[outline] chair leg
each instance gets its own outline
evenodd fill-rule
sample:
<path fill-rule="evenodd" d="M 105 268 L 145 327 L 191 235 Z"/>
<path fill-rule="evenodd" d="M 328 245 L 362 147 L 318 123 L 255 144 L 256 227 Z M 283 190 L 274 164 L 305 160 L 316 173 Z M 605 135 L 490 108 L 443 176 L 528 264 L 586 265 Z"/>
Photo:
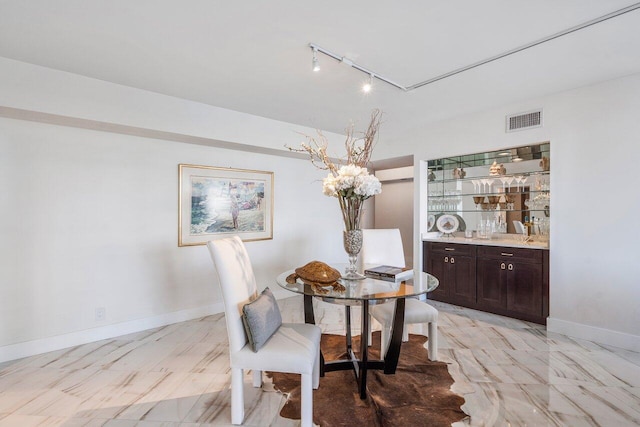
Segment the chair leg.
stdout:
<path fill-rule="evenodd" d="M 313 393 L 312 384 L 313 380 L 312 378 L 313 374 L 301 374 L 301 427 L 313 427 Z"/>
<path fill-rule="evenodd" d="M 384 358 L 386 354 L 390 342 L 391 334 L 391 325 L 384 324 L 382 325 L 381 334 L 381 341 L 380 352 L 381 358 Z"/>
<path fill-rule="evenodd" d="M 374 319 L 370 316 L 369 315 L 368 329 L 367 334 L 368 332 L 368 345 L 371 346 L 372 342 L 372 319 Z"/>
<path fill-rule="evenodd" d="M 409 337 L 408 326 L 405 322 L 403 329 L 403 336 L 402 340 L 403 342 L 407 342 L 409 341 Z"/>
<path fill-rule="evenodd" d="M 313 368 L 313 389 L 317 389 L 319 388 L 320 368 L 320 351 L 316 352 L 316 357 Z"/>
<path fill-rule="evenodd" d="M 231 400 L 232 424 L 237 425 L 242 425 L 244 418 L 244 410 L 243 387 L 243 375 L 244 377 L 243 369 L 239 368 L 232 368 L 231 377 L 232 375 L 231 394 L 232 392 Z"/>
<path fill-rule="evenodd" d="M 429 359 L 433 361 L 437 361 L 438 359 L 437 331 L 437 322 L 429 322 L 428 327 L 428 351 Z"/>
<path fill-rule="evenodd" d="M 253 370 L 253 387 L 258 388 L 260 388 L 262 385 L 262 371 L 258 370 Z"/>

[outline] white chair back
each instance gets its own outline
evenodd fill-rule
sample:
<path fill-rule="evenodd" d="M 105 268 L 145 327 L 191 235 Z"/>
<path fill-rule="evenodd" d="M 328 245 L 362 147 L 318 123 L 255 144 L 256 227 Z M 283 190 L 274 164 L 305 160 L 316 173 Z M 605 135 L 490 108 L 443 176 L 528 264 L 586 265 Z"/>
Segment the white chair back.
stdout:
<path fill-rule="evenodd" d="M 361 253 L 362 262 L 365 266 L 370 265 L 389 265 L 402 268 L 406 267 L 403 247 L 401 235 L 399 229 L 363 229 L 363 243 Z"/>
<path fill-rule="evenodd" d="M 238 235 L 208 242 L 207 245 L 216 268 L 218 275 L 225 308 L 225 313 L 229 342 L 230 352 L 234 353 L 240 350 L 245 346 L 247 339 L 242 320 L 242 307 L 257 296 L 257 288 L 254 273 L 245 247 Z"/>

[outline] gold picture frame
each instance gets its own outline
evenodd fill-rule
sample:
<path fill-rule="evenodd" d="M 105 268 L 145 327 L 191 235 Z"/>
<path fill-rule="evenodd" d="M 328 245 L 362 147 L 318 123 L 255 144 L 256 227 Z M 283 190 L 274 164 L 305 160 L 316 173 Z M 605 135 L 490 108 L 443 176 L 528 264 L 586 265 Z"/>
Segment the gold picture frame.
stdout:
<path fill-rule="evenodd" d="M 273 238 L 273 188 L 274 172 L 184 164 L 179 164 L 179 231 L 178 246 L 204 245 L 208 241 L 224 235 L 237 235 L 244 241 L 267 240 Z"/>

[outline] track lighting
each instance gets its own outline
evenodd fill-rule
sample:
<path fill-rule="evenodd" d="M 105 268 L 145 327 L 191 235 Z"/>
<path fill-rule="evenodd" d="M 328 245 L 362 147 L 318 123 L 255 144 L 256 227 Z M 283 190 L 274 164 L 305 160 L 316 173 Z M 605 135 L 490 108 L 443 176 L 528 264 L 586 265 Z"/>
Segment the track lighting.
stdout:
<path fill-rule="evenodd" d="M 313 50 L 312 71 L 317 72 L 320 70 L 320 66 L 319 62 L 317 58 L 317 48 L 314 47 Z"/>
<path fill-rule="evenodd" d="M 311 43 L 309 45 L 313 52 L 313 71 L 319 71 L 319 65 L 317 59 L 317 53 L 319 52 L 351 67 L 368 75 L 369 76 L 368 83 L 363 84 L 363 91 L 368 93 L 371 89 L 373 80 L 374 77 L 379 80 L 387 83 L 404 91 L 408 90 L 401 85 L 390 80 L 359 65 L 348 58 L 335 54 L 315 44 Z"/>
<path fill-rule="evenodd" d="M 370 82 L 374 76 L 378 80 L 379 80 L 391 85 L 405 92 L 413 90 L 436 82 L 475 68 L 509 56 L 564 36 L 636 10 L 640 9 L 640 3 L 634 3 L 634 4 L 569 28 L 523 45 L 476 62 L 409 86 L 403 86 L 389 79 L 371 71 L 357 64 L 348 58 L 338 55 L 319 46 L 313 43 L 309 43 L 309 47 L 313 49 L 313 71 L 319 71 L 316 54 L 319 52 L 360 71 L 370 76 Z M 363 91 L 367 92 L 371 89 L 370 83 L 363 86 Z"/>

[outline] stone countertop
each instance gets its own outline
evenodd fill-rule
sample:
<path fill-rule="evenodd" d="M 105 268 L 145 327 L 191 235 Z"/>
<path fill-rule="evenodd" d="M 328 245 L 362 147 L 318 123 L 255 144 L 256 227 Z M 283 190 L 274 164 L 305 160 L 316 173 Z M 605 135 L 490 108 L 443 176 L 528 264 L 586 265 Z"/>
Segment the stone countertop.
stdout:
<path fill-rule="evenodd" d="M 459 236 L 447 237 L 442 237 L 428 236 L 422 235 L 422 241 L 427 242 L 452 243 L 459 244 L 466 244 L 490 246 L 497 246 L 523 248 L 538 249 L 549 250 L 549 246 L 548 242 L 538 241 L 533 241 L 522 243 L 518 237 L 514 235 L 513 237 L 495 237 L 491 239 L 467 238 Z"/>

